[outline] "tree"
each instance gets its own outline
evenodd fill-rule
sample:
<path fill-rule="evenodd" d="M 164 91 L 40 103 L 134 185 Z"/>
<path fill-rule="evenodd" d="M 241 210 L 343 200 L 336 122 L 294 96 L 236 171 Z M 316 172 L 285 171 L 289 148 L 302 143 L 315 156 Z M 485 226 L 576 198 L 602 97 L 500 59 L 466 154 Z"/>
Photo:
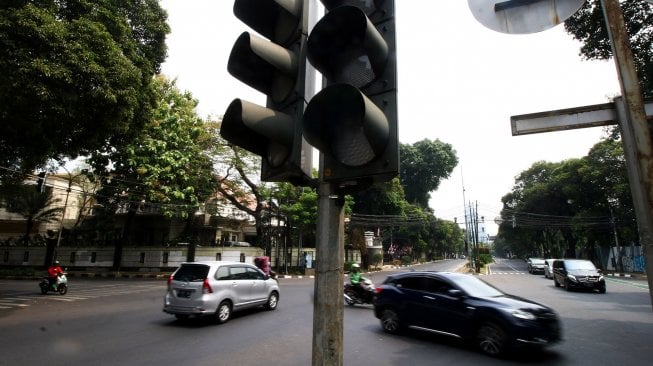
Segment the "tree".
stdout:
<path fill-rule="evenodd" d="M 653 96 L 653 49 L 651 45 L 653 41 L 653 6 L 642 0 L 633 0 L 629 1 L 619 1 L 624 15 L 627 31 L 630 37 L 630 44 L 633 54 L 634 62 L 644 96 Z M 600 0 L 587 0 L 580 10 L 565 21 L 565 30 L 583 44 L 579 53 L 588 60 L 599 59 L 608 59 L 612 57 L 612 49 L 604 19 Z"/>
<path fill-rule="evenodd" d="M 102 147 L 115 146 L 137 133 L 150 118 L 150 113 L 157 101 L 152 77 L 157 73 L 166 56 L 165 37 L 169 30 L 166 20 L 167 16 L 157 0 L 49 1 L 6 0 L 0 6 L 0 102 L 0 164 L 21 172 L 30 172 L 52 159 L 76 158 Z"/>
<path fill-rule="evenodd" d="M 123 240 L 128 240 L 131 223 L 138 208 L 150 208 L 168 218 L 176 217 L 186 219 L 186 234 L 189 234 L 191 219 L 200 206 L 213 193 L 213 184 L 212 161 L 207 152 L 213 144 L 213 126 L 206 123 L 196 115 L 195 109 L 197 102 L 189 92 L 180 93 L 174 82 L 158 76 L 153 83 L 158 100 L 151 119 L 130 143 L 95 152 L 89 160 L 96 174 L 102 176 L 102 188 L 98 195 L 98 201 L 115 213 L 119 208 L 128 211 L 128 218 L 124 230 Z"/>
<path fill-rule="evenodd" d="M 437 190 L 441 181 L 449 176 L 458 163 L 458 159 L 455 151 L 450 144 L 443 143 L 439 140 L 431 140 L 425 139 L 412 145 L 400 144 L 400 179 L 405 191 L 406 200 L 425 208 L 429 206 L 430 192 Z"/>
<path fill-rule="evenodd" d="M 620 142 L 611 137 L 601 141 L 592 147 L 588 155 L 580 159 L 571 159 L 556 163 L 544 162 L 537 162 L 518 176 L 512 192 L 502 198 L 504 205 L 502 212 L 503 223 L 500 225 L 499 234 L 503 251 L 522 256 L 540 254 L 538 255 L 577 257 L 577 249 L 581 248 L 583 256 L 594 258 L 597 247 L 613 245 L 614 230 L 617 230 L 620 240 L 633 242 L 637 241 L 637 229 L 634 220 L 634 212 L 628 183 L 625 160 Z"/>
<path fill-rule="evenodd" d="M 50 187 L 46 189 L 43 193 L 35 190 L 33 186 L 20 185 L 18 186 L 4 186 L 2 192 L 2 206 L 9 212 L 16 213 L 22 216 L 26 219 L 26 226 L 24 236 L 22 240 L 25 245 L 29 245 L 30 234 L 35 224 L 40 222 L 45 223 L 53 222 L 61 217 L 63 208 L 56 205 L 61 201 L 53 197 Z"/>

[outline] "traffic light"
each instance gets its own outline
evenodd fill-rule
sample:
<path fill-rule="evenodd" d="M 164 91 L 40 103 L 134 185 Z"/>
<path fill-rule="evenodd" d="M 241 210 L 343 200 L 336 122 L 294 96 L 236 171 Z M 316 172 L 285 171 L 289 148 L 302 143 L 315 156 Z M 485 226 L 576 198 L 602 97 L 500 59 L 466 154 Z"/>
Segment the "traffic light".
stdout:
<path fill-rule="evenodd" d="M 262 156 L 261 179 L 265 181 L 286 181 L 296 184 L 303 184 L 310 178 L 312 166 L 312 149 L 302 137 L 301 120 L 304 109 L 306 62 L 303 56 L 306 37 L 308 0 L 235 0 L 233 9 L 234 15 L 265 38 L 246 32 L 241 34 L 233 46 L 228 62 L 228 72 L 241 81 L 266 95 L 267 99 L 265 107 L 240 99 L 232 101 L 222 119 L 220 134 L 230 143 Z"/>
<path fill-rule="evenodd" d="M 308 142 L 324 154 L 322 174 L 324 180 L 338 183 L 342 186 L 363 186 L 373 182 L 390 180 L 399 173 L 399 147 L 398 143 L 395 15 L 394 0 L 321 0 L 328 13 L 314 26 L 308 38 L 306 47 L 308 61 L 326 78 L 326 86 L 309 101 L 304 114 L 303 123 L 304 136 Z"/>

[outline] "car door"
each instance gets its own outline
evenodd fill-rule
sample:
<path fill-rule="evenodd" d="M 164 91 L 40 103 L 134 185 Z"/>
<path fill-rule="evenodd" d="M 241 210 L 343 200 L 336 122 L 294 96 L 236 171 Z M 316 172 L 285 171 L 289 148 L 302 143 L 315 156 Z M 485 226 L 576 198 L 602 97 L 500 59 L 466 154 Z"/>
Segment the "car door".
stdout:
<path fill-rule="evenodd" d="M 247 270 L 248 277 L 252 280 L 252 284 L 250 296 L 251 301 L 255 302 L 260 303 L 267 301 L 268 293 L 267 283 L 263 272 L 255 268 L 248 267 Z"/>
<path fill-rule="evenodd" d="M 455 289 L 450 283 L 443 279 L 432 277 L 425 278 L 425 292 L 423 296 L 424 302 L 423 306 L 428 315 L 426 321 L 429 328 L 450 335 L 461 335 L 466 323 L 466 308 L 464 300 L 459 296 L 454 295 L 449 291 Z"/>
<path fill-rule="evenodd" d="M 235 265 L 229 267 L 230 274 L 229 278 L 231 285 L 232 296 L 235 307 L 241 307 L 252 301 L 251 296 L 251 289 L 254 281 L 248 275 L 246 266 Z"/>
<path fill-rule="evenodd" d="M 424 277 L 420 276 L 409 276 L 398 279 L 395 283 L 395 287 L 401 292 L 400 315 L 404 323 L 420 327 L 426 327 L 425 319 L 428 314 L 428 309 L 424 304 L 424 290 L 426 286 L 424 282 Z"/>

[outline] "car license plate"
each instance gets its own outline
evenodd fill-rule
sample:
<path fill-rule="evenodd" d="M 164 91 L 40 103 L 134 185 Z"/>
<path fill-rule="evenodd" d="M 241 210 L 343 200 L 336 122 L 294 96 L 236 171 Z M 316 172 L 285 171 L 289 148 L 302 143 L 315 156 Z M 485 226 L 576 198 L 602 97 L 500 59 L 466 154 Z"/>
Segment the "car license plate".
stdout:
<path fill-rule="evenodd" d="M 178 290 L 177 292 L 177 296 L 183 298 L 190 298 L 192 291 L 190 290 Z"/>

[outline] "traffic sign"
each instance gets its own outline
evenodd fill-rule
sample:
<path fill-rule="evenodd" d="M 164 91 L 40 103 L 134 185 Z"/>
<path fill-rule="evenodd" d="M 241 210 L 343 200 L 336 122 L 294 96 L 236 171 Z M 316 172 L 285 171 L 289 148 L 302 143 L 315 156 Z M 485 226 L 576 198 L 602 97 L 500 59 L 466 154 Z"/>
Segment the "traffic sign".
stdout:
<path fill-rule="evenodd" d="M 501 33 L 518 34 L 536 33 L 553 27 L 563 22 L 581 8 L 585 0 L 495 0 L 491 1 L 485 0 L 468 0 L 468 4 L 472 13 L 477 20 L 486 27 Z"/>

